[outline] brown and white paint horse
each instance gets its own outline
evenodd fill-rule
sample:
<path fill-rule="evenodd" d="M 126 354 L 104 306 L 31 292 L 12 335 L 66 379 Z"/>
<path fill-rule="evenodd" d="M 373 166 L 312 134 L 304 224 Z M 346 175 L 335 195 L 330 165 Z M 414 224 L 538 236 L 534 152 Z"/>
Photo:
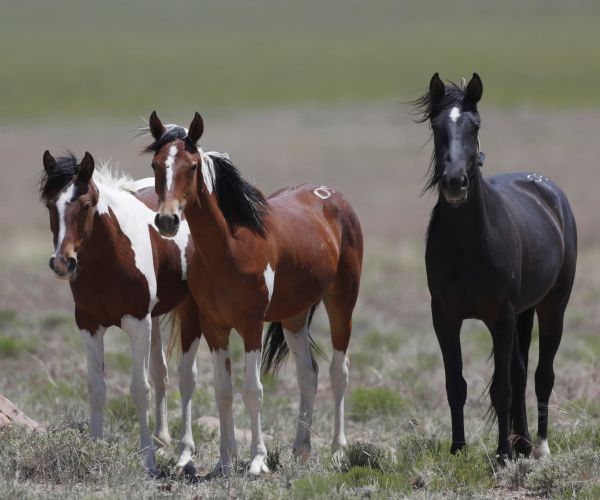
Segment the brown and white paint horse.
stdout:
<path fill-rule="evenodd" d="M 40 183 L 40 196 L 48 208 L 55 250 L 48 263 L 57 277 L 69 280 L 75 304 L 75 319 L 86 347 L 90 412 L 90 430 L 92 438 L 103 438 L 103 409 L 106 393 L 104 378 L 104 333 L 109 326 L 120 326 L 131 338 L 133 360 L 131 394 L 140 418 L 140 448 L 144 453 L 146 467 L 152 472 L 156 470 L 154 445 L 148 426 L 148 413 L 150 401 L 149 373 L 156 392 L 156 422 L 154 437 L 159 445 L 168 446 L 170 442 L 165 394 L 167 366 L 161 342 L 158 316 L 175 310 L 180 323 L 183 355 L 178 369 L 183 416 L 179 463 L 185 465 L 191 458 L 194 448 L 191 426 L 191 399 L 196 381 L 196 355 L 200 334 L 196 307 L 189 293 L 186 280 L 187 270 L 193 248 L 187 223 L 183 222 L 178 236 L 171 239 L 161 237 L 153 226 L 154 212 L 159 205 L 154 190 L 154 179 L 150 178 L 135 182 L 127 177 L 114 175 L 105 167 L 94 174 L 94 160 L 87 151 L 80 165 L 72 153 L 55 159 L 47 150 L 43 156 L 44 174 Z"/>
<path fill-rule="evenodd" d="M 317 372 L 311 353 L 308 331 L 310 311 L 323 300 L 329 317 L 334 352 L 330 372 L 335 405 L 334 451 L 346 444 L 343 425 L 343 404 L 348 375 L 348 359 L 346 353 L 351 335 L 352 315 L 359 291 L 363 244 L 360 224 L 352 208 L 340 193 L 324 186 L 304 185 L 281 189 L 266 199 L 261 192 L 245 181 L 226 155 L 204 152 L 196 145 L 203 132 L 203 121 L 197 112 L 188 131 L 180 127 L 166 128 L 153 112 L 149 124 L 155 142 L 145 149 L 153 155 L 156 191 L 160 202 L 156 223 L 162 235 L 176 235 L 183 211 L 187 219 L 195 249 L 189 264 L 189 286 L 199 309 L 200 324 L 212 354 L 214 366 L 214 384 L 221 431 L 220 459 L 214 472 L 227 472 L 237 454 L 232 411 L 231 365 L 228 345 L 231 328 L 235 328 L 243 339 L 245 350 L 245 373 L 242 396 L 250 414 L 252 437 L 250 474 L 257 475 L 266 470 L 266 449 L 262 439 L 260 413 L 264 396 L 260 379 L 261 343 L 264 321 L 281 322 L 270 329 L 270 341 L 278 351 L 287 343 L 295 356 L 299 389 L 301 394 L 299 419 L 293 454 L 304 459 L 310 454 L 310 437 L 314 398 L 317 387 Z"/>

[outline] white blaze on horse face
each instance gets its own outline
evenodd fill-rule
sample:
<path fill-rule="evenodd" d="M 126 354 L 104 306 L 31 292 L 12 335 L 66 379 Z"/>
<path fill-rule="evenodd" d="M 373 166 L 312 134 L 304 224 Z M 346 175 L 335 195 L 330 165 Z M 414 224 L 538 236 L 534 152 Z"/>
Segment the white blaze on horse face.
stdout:
<path fill-rule="evenodd" d="M 66 233 L 65 211 L 67 203 L 71 200 L 74 194 L 75 187 L 72 183 L 65 191 L 61 193 L 55 204 L 58 213 L 58 217 L 59 229 L 55 251 L 55 255 L 58 255 L 60 249 Z"/>
<path fill-rule="evenodd" d="M 461 115 L 460 109 L 457 107 L 453 107 L 449 114 L 449 118 L 451 119 L 453 123 L 456 123 L 458 119 Z"/>
<path fill-rule="evenodd" d="M 177 145 L 171 145 L 168 155 L 166 162 L 165 160 L 166 172 L 166 182 L 167 190 L 171 189 L 173 174 L 173 168 L 175 157 L 177 153 Z"/>
<path fill-rule="evenodd" d="M 267 265 L 263 274 L 268 293 L 268 300 L 270 304 L 270 302 L 273 294 L 274 286 L 275 273 L 270 264 L 271 263 L 267 263 Z"/>

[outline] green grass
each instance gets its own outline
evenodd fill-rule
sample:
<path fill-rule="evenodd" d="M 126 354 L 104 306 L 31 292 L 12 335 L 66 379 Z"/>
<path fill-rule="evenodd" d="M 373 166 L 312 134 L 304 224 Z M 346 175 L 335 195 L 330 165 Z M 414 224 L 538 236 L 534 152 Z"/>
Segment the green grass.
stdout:
<path fill-rule="evenodd" d="M 485 3 L 469 0 L 446 3 L 416 0 L 363 2 L 359 0 L 284 2 L 269 0 L 242 3 L 232 0 L 217 2 L 183 0 L 173 5 L 135 0 L 94 2 L 25 0 L 4 5 L 0 19 L 0 43 L 5 50 L 0 70 L 0 115 L 6 120 L 56 116 L 146 116 L 155 108 L 167 115 L 172 110 L 200 111 L 213 108 L 314 101 L 322 102 L 367 100 L 404 101 L 415 97 L 436 70 L 454 81 L 477 70 L 484 79 L 486 103 L 508 104 L 525 103 L 556 106 L 600 104 L 600 67 L 592 62 L 600 59 L 600 47 L 597 23 L 600 7 L 596 2 L 581 0 L 567 3 L 538 0 Z"/>
<path fill-rule="evenodd" d="M 360 420 L 367 420 L 379 416 L 396 416 L 403 412 L 407 406 L 406 402 L 396 391 L 383 387 L 368 388 L 358 387 L 351 392 L 347 400 L 348 408 L 348 413 L 353 419 Z"/>

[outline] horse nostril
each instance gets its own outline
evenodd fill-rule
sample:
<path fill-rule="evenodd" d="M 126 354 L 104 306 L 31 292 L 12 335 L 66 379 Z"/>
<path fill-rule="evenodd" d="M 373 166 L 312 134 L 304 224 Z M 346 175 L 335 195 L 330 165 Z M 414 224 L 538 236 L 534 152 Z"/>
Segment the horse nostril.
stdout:
<path fill-rule="evenodd" d="M 73 273 L 76 269 L 77 264 L 77 260 L 75 258 L 71 257 L 68 260 L 67 265 L 67 269 L 69 273 Z"/>
<path fill-rule="evenodd" d="M 445 173 L 442 177 L 441 181 L 441 185 L 444 189 L 448 187 L 449 181 L 447 173 L 446 175 Z"/>
<path fill-rule="evenodd" d="M 160 215 L 157 213 L 155 217 L 154 222 L 155 226 L 160 229 L 159 223 L 160 219 Z"/>
<path fill-rule="evenodd" d="M 461 188 L 464 189 L 466 189 L 467 188 L 469 184 L 468 177 L 465 175 L 463 175 L 462 178 Z"/>
<path fill-rule="evenodd" d="M 49 260 L 49 268 L 54 271 L 54 262 L 55 258 L 53 255 Z"/>
<path fill-rule="evenodd" d="M 180 220 L 177 214 L 174 214 L 173 217 L 173 227 L 175 230 L 178 229 L 180 222 Z"/>

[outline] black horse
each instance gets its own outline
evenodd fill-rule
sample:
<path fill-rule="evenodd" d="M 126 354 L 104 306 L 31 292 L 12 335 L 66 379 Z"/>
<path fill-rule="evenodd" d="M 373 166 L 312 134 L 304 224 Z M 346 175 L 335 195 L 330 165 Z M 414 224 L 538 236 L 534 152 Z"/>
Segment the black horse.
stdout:
<path fill-rule="evenodd" d="M 535 389 L 538 402 L 538 438 L 533 452 L 536 458 L 550 454 L 547 442 L 548 403 L 554 382 L 553 362 L 561 340 L 564 315 L 574 281 L 577 247 L 576 224 L 568 200 L 560 188 L 546 177 L 533 173 L 514 173 L 484 178 L 480 171 L 482 155 L 478 147 L 480 120 L 477 106 L 483 91 L 481 79 L 475 73 L 467 86 L 445 85 L 436 73 L 430 81 L 429 92 L 416 101 L 417 111 L 423 115 L 421 121 L 430 121 L 434 139 L 434 146 L 426 188 L 439 191 L 438 201 L 433 210 L 427 233 L 426 265 L 434 328 L 443 355 L 447 393 L 452 419 L 452 454 L 465 446 L 463 412 L 467 389 L 462 373 L 460 331 L 464 318 L 481 319 L 491 331 L 493 342 L 494 372 L 490 388 L 491 401 L 497 417 L 499 429 L 497 459 L 501 464 L 512 456 L 508 432 L 514 432 L 513 448 L 516 453 L 528 456 L 532 448 L 527 422 L 525 399 L 528 354 L 535 311 L 539 322 L 539 362 L 535 375 Z"/>

